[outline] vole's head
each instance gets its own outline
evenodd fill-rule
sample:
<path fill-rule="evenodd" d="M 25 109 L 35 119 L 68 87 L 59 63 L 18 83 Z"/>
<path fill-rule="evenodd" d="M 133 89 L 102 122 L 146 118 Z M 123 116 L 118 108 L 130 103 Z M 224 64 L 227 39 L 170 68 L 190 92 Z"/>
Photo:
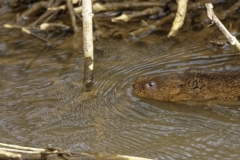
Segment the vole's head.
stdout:
<path fill-rule="evenodd" d="M 136 80 L 133 86 L 133 88 L 134 92 L 138 95 L 146 98 L 150 98 L 162 101 L 174 101 L 174 97 L 178 94 L 180 93 L 181 87 L 183 83 L 179 80 L 177 75 L 173 74 L 169 74 L 171 75 L 156 75 L 145 77 L 141 77 Z"/>

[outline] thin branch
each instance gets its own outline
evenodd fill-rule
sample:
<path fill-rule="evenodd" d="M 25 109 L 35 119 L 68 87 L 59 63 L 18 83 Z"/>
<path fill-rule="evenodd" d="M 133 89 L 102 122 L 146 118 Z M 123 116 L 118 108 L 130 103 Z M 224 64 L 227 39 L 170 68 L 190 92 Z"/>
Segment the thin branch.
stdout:
<path fill-rule="evenodd" d="M 76 19 L 74 11 L 72 2 L 70 1 L 72 0 L 66 0 L 68 11 L 69 11 L 72 23 L 72 26 L 75 33 L 77 33 L 79 30 L 76 23 Z"/>
<path fill-rule="evenodd" d="M 205 5 L 207 9 L 207 13 L 208 17 L 212 20 L 213 24 L 214 22 L 222 32 L 232 45 L 235 45 L 238 50 L 240 51 L 240 44 L 236 38 L 236 37 L 231 35 L 230 33 L 221 22 L 216 16 L 214 13 L 213 9 L 213 5 L 210 3 L 206 3 Z"/>
<path fill-rule="evenodd" d="M 30 35 L 46 43 L 49 41 L 47 40 L 46 39 L 35 34 L 23 27 L 22 28 L 22 32 Z"/>

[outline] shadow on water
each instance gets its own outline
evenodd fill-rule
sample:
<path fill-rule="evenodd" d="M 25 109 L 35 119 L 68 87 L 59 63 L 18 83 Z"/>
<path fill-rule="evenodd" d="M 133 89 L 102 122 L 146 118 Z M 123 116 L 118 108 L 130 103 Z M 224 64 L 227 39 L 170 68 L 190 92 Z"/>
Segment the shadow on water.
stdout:
<path fill-rule="evenodd" d="M 139 76 L 183 71 L 191 67 L 213 70 L 239 70 L 239 55 L 231 48 L 227 50 L 217 49 L 208 45 L 206 41 L 200 40 L 193 41 L 191 40 L 181 41 L 176 38 L 167 39 L 166 34 L 162 35 L 157 33 L 149 36 L 135 43 L 131 43 L 116 39 L 96 41 L 95 46 L 95 71 L 94 75 L 95 81 L 93 90 L 89 92 L 83 92 L 83 56 L 70 48 L 60 48 L 50 49 L 42 53 L 38 41 L 31 38 L 24 37 L 24 41 L 14 40 L 14 37 L 4 36 L 0 43 L 6 45 L 5 52 L 1 53 L 0 66 L 0 106 L 1 110 L 0 129 L 1 142 L 40 147 L 60 147 L 74 151 L 92 152 L 96 153 L 103 152 L 163 159 L 199 159 L 212 157 L 216 159 L 223 158 L 235 158 L 240 157 L 239 149 L 240 145 L 239 137 L 240 131 L 240 123 L 239 119 L 240 111 L 239 103 L 233 104 L 229 103 L 211 102 L 200 103 L 194 102 L 173 103 L 142 99 L 132 94 L 132 85 L 135 79 Z M 29 63 L 41 52 L 40 57 L 26 70 Z"/>

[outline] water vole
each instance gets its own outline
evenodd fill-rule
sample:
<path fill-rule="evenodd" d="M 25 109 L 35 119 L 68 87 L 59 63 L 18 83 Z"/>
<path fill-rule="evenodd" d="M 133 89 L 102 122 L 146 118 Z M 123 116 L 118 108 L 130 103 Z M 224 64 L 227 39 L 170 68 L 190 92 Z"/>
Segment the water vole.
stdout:
<path fill-rule="evenodd" d="M 186 100 L 194 101 L 198 101 L 215 100 L 213 99 L 222 100 L 240 100 L 240 72 L 232 72 L 234 71 L 226 72 L 214 72 L 194 70 L 189 70 L 182 73 L 176 73 L 161 75 L 155 75 L 143 77 L 138 78 L 135 82 L 133 86 L 134 92 L 138 95 L 146 98 L 150 98 L 162 101 L 188 101 Z"/>

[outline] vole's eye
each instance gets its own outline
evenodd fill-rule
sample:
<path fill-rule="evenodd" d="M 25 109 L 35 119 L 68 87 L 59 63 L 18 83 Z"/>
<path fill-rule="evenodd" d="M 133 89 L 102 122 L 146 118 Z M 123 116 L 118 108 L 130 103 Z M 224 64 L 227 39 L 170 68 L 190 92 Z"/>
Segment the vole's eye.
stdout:
<path fill-rule="evenodd" d="M 146 89 L 151 89 L 151 90 L 156 88 L 156 83 L 152 81 L 149 82 L 145 84 Z"/>
<path fill-rule="evenodd" d="M 151 87 L 155 86 L 155 82 L 150 82 L 147 84 Z"/>

